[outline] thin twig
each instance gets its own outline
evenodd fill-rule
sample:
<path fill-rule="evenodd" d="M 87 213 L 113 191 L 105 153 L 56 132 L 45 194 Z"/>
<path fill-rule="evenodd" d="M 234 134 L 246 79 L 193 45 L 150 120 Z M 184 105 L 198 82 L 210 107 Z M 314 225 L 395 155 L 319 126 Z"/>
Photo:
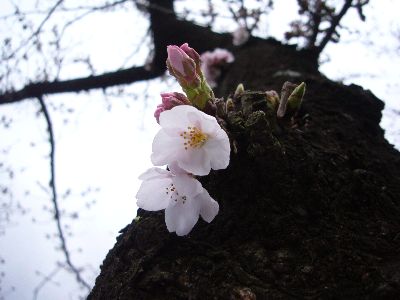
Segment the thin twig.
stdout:
<path fill-rule="evenodd" d="M 321 53 L 325 47 L 331 39 L 336 30 L 336 28 L 339 24 L 341 20 L 351 6 L 352 4 L 352 0 L 346 0 L 341 10 L 338 15 L 335 16 L 332 20 L 330 24 L 330 26 L 318 47 L 316 47 L 317 53 Z"/>
<path fill-rule="evenodd" d="M 61 39 L 65 32 L 67 28 L 76 22 L 80 20 L 93 13 L 113 7 L 117 6 L 121 4 L 123 4 L 128 0 L 120 0 L 112 3 L 108 3 L 104 5 L 96 7 L 84 7 L 86 6 L 77 7 L 77 9 L 82 10 L 87 10 L 81 14 L 76 16 L 63 25 L 63 27 L 60 34 L 58 38 Z M 63 10 L 61 11 L 65 11 L 67 10 Z"/>
<path fill-rule="evenodd" d="M 25 42 L 20 44 L 20 46 L 16 49 L 9 55 L 5 58 L 6 60 L 11 58 L 19 51 L 30 42 L 33 38 L 39 34 L 45 24 L 57 8 L 64 0 L 59 0 L 49 11 L 45 18 L 42 21 L 35 31 L 33 32 Z"/>
<path fill-rule="evenodd" d="M 103 5 L 99 6 L 87 6 L 83 5 L 74 7 L 65 7 L 65 6 L 59 9 L 58 8 L 58 12 L 73 12 L 83 10 L 99 10 L 111 8 L 118 5 L 130 1 L 128 0 L 118 0 L 116 1 L 111 3 L 107 3 Z M 26 16 L 47 15 L 49 11 L 47 10 L 39 10 L 41 9 L 22 11 L 20 12 L 18 8 L 14 5 L 17 10 L 12 13 L 0 16 L 0 20 L 7 19 L 15 17 L 17 11 L 18 12 L 20 13 L 24 16 Z"/>
<path fill-rule="evenodd" d="M 145 34 L 144 34 L 134 50 L 129 55 L 124 61 L 118 70 L 121 70 L 126 67 L 127 64 L 129 60 L 139 52 L 144 44 L 145 44 L 146 39 L 148 39 L 150 35 L 151 37 L 151 32 L 150 27 L 148 27 Z"/>
<path fill-rule="evenodd" d="M 35 288 L 33 294 L 33 298 L 34 300 L 38 299 L 38 295 L 40 291 L 47 283 L 51 281 L 54 276 L 61 270 L 61 266 L 57 266 L 49 275 L 45 275 L 42 280 Z"/>
<path fill-rule="evenodd" d="M 56 187 L 55 178 L 55 145 L 53 128 L 51 119 L 49 113 L 41 95 L 36 99 L 38 99 L 44 116 L 47 124 L 47 128 L 49 135 L 49 141 L 51 149 L 50 152 L 50 165 L 51 177 L 49 183 L 52 193 L 52 201 L 54 209 L 54 218 L 57 225 L 58 235 L 60 239 L 61 244 L 61 248 L 64 254 L 66 262 L 69 268 L 75 275 L 78 282 L 83 286 L 89 290 L 91 289 L 90 285 L 81 277 L 80 270 L 74 266 L 71 260 L 69 251 L 68 251 L 65 238 L 62 227 L 60 213 L 58 204 Z"/>

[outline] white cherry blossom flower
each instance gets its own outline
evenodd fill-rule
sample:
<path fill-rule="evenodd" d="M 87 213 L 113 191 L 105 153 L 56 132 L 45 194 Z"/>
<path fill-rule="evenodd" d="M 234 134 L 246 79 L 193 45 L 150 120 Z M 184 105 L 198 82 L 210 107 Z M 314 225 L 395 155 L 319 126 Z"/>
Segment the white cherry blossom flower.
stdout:
<path fill-rule="evenodd" d="M 176 161 L 178 166 L 187 172 L 196 175 L 208 175 L 211 169 L 217 170 L 226 168 L 228 166 L 230 157 L 230 146 L 229 139 L 226 133 L 220 126 L 215 118 L 204 113 L 192 106 L 186 105 L 180 105 L 173 108 L 160 114 L 159 122 L 162 127 L 153 140 L 151 160 L 155 166 L 169 165 Z"/>
<path fill-rule="evenodd" d="M 208 193 L 202 186 L 200 182 L 191 175 L 182 170 L 173 163 L 170 167 L 171 171 L 164 170 L 159 168 L 151 168 L 139 177 L 143 181 L 136 196 L 138 207 L 150 211 L 156 211 L 165 209 L 165 221 L 169 232 L 175 232 L 179 236 L 187 235 L 192 229 L 199 219 L 199 214 L 207 223 L 211 222 L 218 213 L 219 209 L 219 205 Z"/>

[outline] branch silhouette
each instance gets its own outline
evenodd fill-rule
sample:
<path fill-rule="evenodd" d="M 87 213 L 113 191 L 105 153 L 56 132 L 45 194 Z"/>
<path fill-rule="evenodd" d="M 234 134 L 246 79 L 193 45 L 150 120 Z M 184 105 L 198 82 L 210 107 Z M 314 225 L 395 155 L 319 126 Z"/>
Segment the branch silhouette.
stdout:
<path fill-rule="evenodd" d="M 7 104 L 16 102 L 30 98 L 40 98 L 45 95 L 69 92 L 76 92 L 85 91 L 98 88 L 105 88 L 117 85 L 126 84 L 142 80 L 146 80 L 154 78 L 162 74 L 160 71 L 149 71 L 142 67 L 134 67 L 126 69 L 120 70 L 113 72 L 105 73 L 101 75 L 84 77 L 70 80 L 60 81 L 32 83 L 27 85 L 23 88 L 21 90 L 8 92 L 0 95 L 0 104 Z"/>
<path fill-rule="evenodd" d="M 61 221 L 61 217 L 58 202 L 56 186 L 55 175 L 55 147 L 54 134 L 53 127 L 50 115 L 48 111 L 45 103 L 42 96 L 37 98 L 40 104 L 42 112 L 45 118 L 47 125 L 47 129 L 49 134 L 50 152 L 50 178 L 49 185 L 51 189 L 52 196 L 52 200 L 54 211 L 54 218 L 56 222 L 58 234 L 61 244 L 61 249 L 65 257 L 66 263 L 70 270 L 70 271 L 74 273 L 77 281 L 89 291 L 90 291 L 91 287 L 82 277 L 79 269 L 72 263 L 69 251 L 68 250 L 66 241 L 64 233 L 62 228 Z"/>
<path fill-rule="evenodd" d="M 173 0 L 152 0 L 147 7 L 150 17 L 150 29 L 153 38 L 154 54 L 152 62 L 145 66 L 134 66 L 127 68 L 101 74 L 61 81 L 46 81 L 29 83 L 19 90 L 12 90 L 0 92 L 0 105 L 14 103 L 25 99 L 42 97 L 44 95 L 72 92 L 77 92 L 86 91 L 94 89 L 103 89 L 114 86 L 152 79 L 161 76 L 166 71 L 166 47 L 171 44 L 182 44 L 187 42 L 193 47 L 202 52 L 219 47 L 225 48 L 231 46 L 231 42 L 232 38 L 230 34 L 221 34 L 213 32 L 209 29 L 192 23 L 188 21 L 178 19 L 173 10 Z M 174 27 L 174 31 L 169 29 Z"/>

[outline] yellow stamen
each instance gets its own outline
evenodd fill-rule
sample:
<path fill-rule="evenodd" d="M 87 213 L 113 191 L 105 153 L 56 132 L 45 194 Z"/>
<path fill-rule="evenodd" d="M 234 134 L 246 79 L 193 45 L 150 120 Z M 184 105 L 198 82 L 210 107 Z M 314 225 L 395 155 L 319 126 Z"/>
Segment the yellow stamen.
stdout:
<path fill-rule="evenodd" d="M 185 150 L 188 150 L 188 148 L 198 148 L 202 146 L 206 142 L 208 138 L 207 134 L 205 134 L 195 126 L 188 126 L 186 131 L 182 131 L 184 132 L 179 135 L 182 136 L 185 141 L 184 144 Z"/>

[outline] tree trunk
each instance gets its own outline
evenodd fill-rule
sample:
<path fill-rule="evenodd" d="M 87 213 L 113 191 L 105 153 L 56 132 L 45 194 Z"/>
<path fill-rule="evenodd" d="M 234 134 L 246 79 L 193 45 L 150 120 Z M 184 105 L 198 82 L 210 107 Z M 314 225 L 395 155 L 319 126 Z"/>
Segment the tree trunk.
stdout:
<path fill-rule="evenodd" d="M 220 205 L 220 212 L 211 224 L 199 221 L 188 237 L 178 237 L 167 232 L 163 212 L 138 211 L 139 220 L 132 223 L 122 230 L 113 249 L 108 253 L 89 299 L 289 299 L 293 298 L 322 299 L 400 299 L 400 154 L 383 138 L 383 131 L 379 126 L 383 103 L 372 94 L 355 85 L 346 86 L 329 80 L 319 73 L 315 56 L 311 53 L 299 51 L 271 40 L 251 42 L 235 52 L 236 61 L 226 71 L 216 95 L 227 97 L 239 82 L 252 91 L 280 90 L 284 81 L 307 82 L 307 89 L 305 99 L 294 124 L 277 129 L 267 108 L 264 93 L 248 92 L 234 99 L 236 107 L 226 120 L 230 137 L 237 146 L 237 152 L 232 151 L 230 165 L 226 170 L 216 171 L 201 179 L 203 185 Z"/>

